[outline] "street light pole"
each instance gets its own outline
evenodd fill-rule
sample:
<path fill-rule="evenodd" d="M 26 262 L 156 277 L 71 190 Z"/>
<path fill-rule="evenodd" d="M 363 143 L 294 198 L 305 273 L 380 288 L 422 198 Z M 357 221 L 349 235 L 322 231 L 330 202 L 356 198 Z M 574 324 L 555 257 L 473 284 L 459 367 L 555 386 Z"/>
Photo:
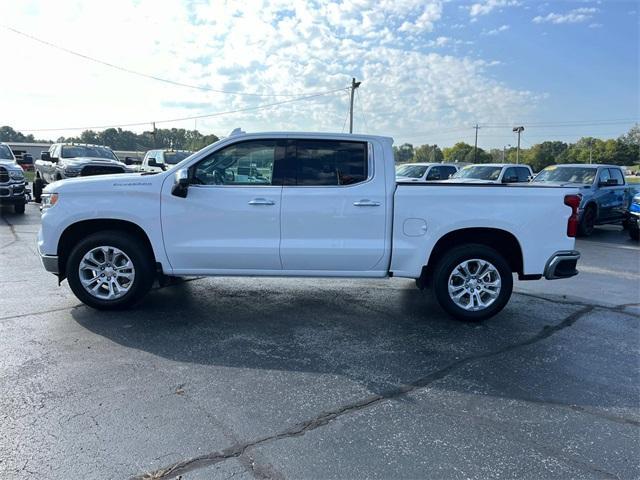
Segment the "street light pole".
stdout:
<path fill-rule="evenodd" d="M 516 163 L 519 164 L 520 141 L 520 139 L 522 130 L 523 132 L 525 127 L 521 126 L 517 126 L 519 127 L 515 127 L 511 130 L 514 132 L 517 132 L 518 137 L 517 146 Z"/>

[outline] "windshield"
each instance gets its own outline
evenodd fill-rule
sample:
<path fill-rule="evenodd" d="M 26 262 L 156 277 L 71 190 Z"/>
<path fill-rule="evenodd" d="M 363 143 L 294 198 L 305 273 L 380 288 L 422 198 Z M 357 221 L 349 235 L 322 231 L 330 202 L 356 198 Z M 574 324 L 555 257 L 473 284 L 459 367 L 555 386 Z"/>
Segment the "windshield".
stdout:
<path fill-rule="evenodd" d="M 0 159 L 3 160 L 14 160 L 13 154 L 12 153 L 10 149 L 5 145 L 0 145 Z"/>
<path fill-rule="evenodd" d="M 534 179 L 533 182 L 557 182 L 581 184 L 592 184 L 595 178 L 597 170 L 596 168 L 582 167 L 566 167 L 550 166 L 541 171 Z"/>
<path fill-rule="evenodd" d="M 499 178 L 502 167 L 498 166 L 469 166 L 464 168 L 454 174 L 452 178 L 463 178 L 483 180 L 496 180 Z"/>
<path fill-rule="evenodd" d="M 185 152 L 179 151 L 181 152 L 164 152 L 164 158 L 166 163 L 169 164 L 173 165 L 178 163 L 186 158 L 192 154 L 191 152 Z"/>
<path fill-rule="evenodd" d="M 101 158 L 113 160 L 118 160 L 114 153 L 108 147 L 75 145 L 70 146 L 62 146 L 61 157 L 64 158 L 90 157 L 95 158 Z"/>
<path fill-rule="evenodd" d="M 400 176 L 412 178 L 421 178 L 424 174 L 428 166 L 415 165 L 405 164 L 406 165 L 399 166 L 396 171 L 396 176 Z"/>

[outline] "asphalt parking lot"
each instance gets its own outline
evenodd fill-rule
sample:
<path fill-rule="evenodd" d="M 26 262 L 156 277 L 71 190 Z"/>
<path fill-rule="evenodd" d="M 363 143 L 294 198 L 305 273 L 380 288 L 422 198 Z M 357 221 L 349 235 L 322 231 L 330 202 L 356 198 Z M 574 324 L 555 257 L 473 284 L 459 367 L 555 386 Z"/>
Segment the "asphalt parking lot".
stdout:
<path fill-rule="evenodd" d="M 578 242 L 581 275 L 566 281 L 516 282 L 513 300 L 499 316 L 478 325 L 460 323 L 445 316 L 428 293 L 418 291 L 409 280 L 363 281 L 216 278 L 196 279 L 153 291 L 135 310 L 116 313 L 95 312 L 78 303 L 65 282 L 59 287 L 54 276 L 43 271 L 34 245 L 40 214 L 33 203 L 22 217 L 3 209 L 0 224 L 0 478 L 273 478 L 640 478 L 640 248 L 616 227 L 599 229 L 593 237 Z"/>

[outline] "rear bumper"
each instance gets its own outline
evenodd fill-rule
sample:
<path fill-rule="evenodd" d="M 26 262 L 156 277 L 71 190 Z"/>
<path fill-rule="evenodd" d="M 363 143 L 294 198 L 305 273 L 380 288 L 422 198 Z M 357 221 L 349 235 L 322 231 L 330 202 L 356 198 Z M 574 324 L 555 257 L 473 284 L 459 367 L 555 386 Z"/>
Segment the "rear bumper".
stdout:
<path fill-rule="evenodd" d="M 568 278 L 572 277 L 578 274 L 576 267 L 581 254 L 574 250 L 569 250 L 567 251 L 559 251 L 553 254 L 547 262 L 544 271 L 544 277 L 549 280 Z"/>

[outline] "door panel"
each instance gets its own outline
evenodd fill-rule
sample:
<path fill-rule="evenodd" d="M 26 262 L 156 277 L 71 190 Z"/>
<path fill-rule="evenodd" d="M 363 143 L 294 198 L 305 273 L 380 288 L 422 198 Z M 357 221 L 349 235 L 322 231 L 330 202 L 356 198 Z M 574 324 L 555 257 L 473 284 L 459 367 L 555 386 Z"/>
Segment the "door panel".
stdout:
<path fill-rule="evenodd" d="M 385 254 L 386 224 L 386 208 L 384 172 L 373 175 L 373 163 L 367 143 L 332 141 L 316 141 L 296 140 L 294 150 L 295 162 L 297 166 L 297 186 L 283 186 L 282 199 L 282 234 L 280 251 L 283 268 L 287 270 L 361 272 L 387 268 L 379 265 Z"/>
<path fill-rule="evenodd" d="M 239 187 L 224 187 L 191 185 L 186 198 L 174 197 L 170 192 L 172 183 L 169 178 L 163 189 L 162 208 L 162 223 L 166 252 L 174 270 L 196 271 L 200 270 L 235 269 L 280 270 L 281 266 L 279 253 L 280 233 L 280 208 L 281 186 Z M 273 203 L 267 204 L 251 204 L 257 199 L 264 199 Z"/>
<path fill-rule="evenodd" d="M 163 186 L 161 210 L 163 235 L 167 255 L 175 273 L 200 272 L 212 272 L 216 270 L 281 270 L 279 250 L 280 244 L 280 214 L 282 185 L 272 185 L 274 166 L 277 160 L 284 155 L 284 148 L 272 140 L 239 142 L 225 147 L 213 153 L 189 168 L 191 182 L 186 199 L 171 195 L 172 179 L 167 179 Z"/>

